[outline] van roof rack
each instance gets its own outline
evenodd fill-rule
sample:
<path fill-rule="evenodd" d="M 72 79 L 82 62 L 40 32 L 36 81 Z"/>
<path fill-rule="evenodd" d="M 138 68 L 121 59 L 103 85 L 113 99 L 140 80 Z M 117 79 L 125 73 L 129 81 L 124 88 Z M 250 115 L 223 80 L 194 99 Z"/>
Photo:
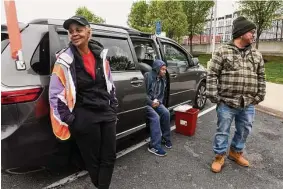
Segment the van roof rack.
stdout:
<path fill-rule="evenodd" d="M 50 25 L 63 25 L 64 20 L 58 19 L 54 19 L 42 18 L 38 18 L 40 19 L 35 19 L 29 22 L 29 24 L 35 24 Z"/>
<path fill-rule="evenodd" d="M 96 25 L 102 26 L 109 27 L 117 28 L 126 30 L 129 34 L 130 35 L 134 35 L 143 36 L 147 37 L 153 35 L 149 33 L 142 32 L 133 28 L 126 27 L 122 26 L 107 24 L 94 24 Z M 93 24 L 95 23 L 91 23 Z"/>
<path fill-rule="evenodd" d="M 20 32 L 28 26 L 29 25 L 21 22 L 18 22 L 19 26 L 19 28 Z M 6 32 L 8 29 L 7 24 L 1 24 L 1 32 Z"/>
<path fill-rule="evenodd" d="M 132 28 L 122 26 L 107 24 L 101 24 L 91 23 L 89 24 L 94 25 L 108 27 L 113 28 L 126 30 L 129 34 L 130 35 L 144 36 L 147 37 L 151 35 L 150 33 L 145 33 Z M 65 20 L 61 19 L 48 19 L 44 18 L 42 19 L 37 19 L 33 20 L 28 24 L 35 24 L 52 25 L 60 25 L 62 26 Z"/>

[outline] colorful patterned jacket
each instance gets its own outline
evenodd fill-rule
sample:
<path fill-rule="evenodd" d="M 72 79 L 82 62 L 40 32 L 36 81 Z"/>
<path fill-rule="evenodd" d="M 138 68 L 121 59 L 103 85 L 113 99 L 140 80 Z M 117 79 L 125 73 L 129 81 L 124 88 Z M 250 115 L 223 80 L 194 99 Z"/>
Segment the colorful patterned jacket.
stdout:
<path fill-rule="evenodd" d="M 53 131 L 56 137 L 62 140 L 66 140 L 70 138 L 71 134 L 68 128 L 72 123 L 76 116 L 72 112 L 76 103 L 76 70 L 75 72 L 74 54 L 70 45 L 68 48 L 64 49 L 57 54 L 57 59 L 54 66 L 50 82 L 49 91 L 50 114 Z M 100 57 L 95 57 L 96 59 L 101 58 L 103 63 L 103 69 L 105 77 L 106 82 L 107 90 L 110 95 L 110 100 L 109 105 L 117 107 L 118 103 L 115 92 L 115 88 L 111 73 L 109 62 L 106 58 L 107 53 L 108 49 L 103 49 L 101 45 L 96 42 L 91 40 L 89 43 L 90 50 L 96 54 L 100 53 Z"/>

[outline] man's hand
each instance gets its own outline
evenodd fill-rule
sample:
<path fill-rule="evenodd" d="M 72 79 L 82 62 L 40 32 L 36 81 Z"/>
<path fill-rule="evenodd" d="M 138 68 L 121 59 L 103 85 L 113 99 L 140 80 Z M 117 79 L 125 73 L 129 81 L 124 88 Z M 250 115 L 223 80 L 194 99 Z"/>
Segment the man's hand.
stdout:
<path fill-rule="evenodd" d="M 155 108 L 159 106 L 159 102 L 153 102 L 152 107 Z"/>
<path fill-rule="evenodd" d="M 159 101 L 155 99 L 153 102 L 152 107 L 155 108 L 159 106 L 160 105 Z"/>

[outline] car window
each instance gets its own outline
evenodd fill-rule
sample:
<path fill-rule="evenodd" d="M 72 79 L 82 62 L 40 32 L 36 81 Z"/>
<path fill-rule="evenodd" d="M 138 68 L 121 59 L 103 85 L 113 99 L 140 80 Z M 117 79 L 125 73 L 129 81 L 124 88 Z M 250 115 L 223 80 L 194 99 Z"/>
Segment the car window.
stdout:
<path fill-rule="evenodd" d="M 6 47 L 9 43 L 9 37 L 7 33 L 1 33 L 1 54 L 3 52 Z"/>
<path fill-rule="evenodd" d="M 125 38 L 112 38 L 101 36 L 95 36 L 92 38 L 96 41 L 97 41 L 103 45 L 105 49 L 108 49 L 108 52 L 107 57 L 109 61 L 110 65 L 112 71 L 120 71 L 135 70 L 135 65 L 133 59 L 132 53 L 127 39 Z M 68 45 L 69 41 L 67 34 L 59 34 L 60 44 L 61 42 L 61 47 L 65 47 Z"/>
<path fill-rule="evenodd" d="M 165 57 L 167 61 L 169 67 L 170 66 L 178 66 L 176 67 L 184 66 L 188 66 L 189 64 L 188 58 L 185 52 L 176 46 L 170 43 L 162 43 L 164 52 L 165 53 Z"/>
<path fill-rule="evenodd" d="M 59 39 L 61 47 L 62 48 L 66 48 L 68 46 L 69 42 L 69 38 L 67 32 L 60 32 L 59 35 Z"/>
<path fill-rule="evenodd" d="M 49 37 L 49 33 L 45 34 L 37 47 L 32 57 L 31 62 L 31 67 L 34 71 L 40 75 L 49 75 L 50 73 L 50 60 Z"/>
<path fill-rule="evenodd" d="M 111 38 L 96 36 L 95 39 L 96 40 L 101 43 L 104 47 L 104 48 L 108 49 L 108 53 L 107 56 L 109 60 L 112 71 L 118 71 L 135 70 L 135 65 L 133 61 L 132 53 L 127 39 L 119 38 Z"/>
<path fill-rule="evenodd" d="M 145 49 L 145 55 L 144 59 L 146 60 L 150 60 L 153 61 L 157 59 L 158 58 L 157 56 L 157 52 L 155 47 L 154 46 L 154 42 L 152 41 L 146 40 L 142 40 L 132 39 L 132 42 L 134 46 L 134 48 L 139 47 L 141 47 Z"/>

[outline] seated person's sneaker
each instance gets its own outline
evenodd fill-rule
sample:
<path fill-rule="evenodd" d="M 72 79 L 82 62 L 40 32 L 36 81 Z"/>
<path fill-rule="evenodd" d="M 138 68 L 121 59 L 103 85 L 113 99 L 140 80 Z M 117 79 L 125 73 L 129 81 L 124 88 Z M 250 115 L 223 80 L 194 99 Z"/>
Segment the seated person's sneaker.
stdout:
<path fill-rule="evenodd" d="M 162 145 L 163 143 L 165 147 L 169 149 L 173 148 L 172 147 L 172 145 L 171 141 L 166 141 L 163 137 L 162 140 Z"/>
<path fill-rule="evenodd" d="M 165 147 L 169 149 L 173 148 L 172 147 L 172 145 L 171 141 L 166 141 L 165 143 Z"/>
<path fill-rule="evenodd" d="M 148 151 L 158 156 L 162 156 L 161 157 L 168 155 L 167 154 L 162 148 L 154 148 L 149 146 L 148 149 Z"/>

